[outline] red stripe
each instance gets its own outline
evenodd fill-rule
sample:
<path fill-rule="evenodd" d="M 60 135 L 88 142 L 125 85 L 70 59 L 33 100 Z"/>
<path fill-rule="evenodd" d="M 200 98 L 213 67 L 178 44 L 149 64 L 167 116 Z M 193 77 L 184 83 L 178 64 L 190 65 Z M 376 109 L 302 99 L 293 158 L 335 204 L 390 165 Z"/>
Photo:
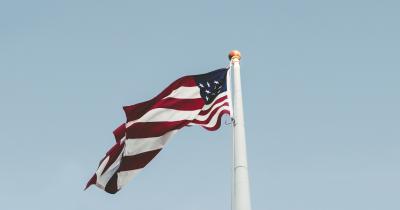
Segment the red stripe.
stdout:
<path fill-rule="evenodd" d="M 202 98 L 188 99 L 187 99 L 166 98 L 157 102 L 151 107 L 148 109 L 162 108 L 166 108 L 178 110 L 187 111 L 196 110 L 201 109 L 204 105 L 204 101 Z"/>
<path fill-rule="evenodd" d="M 220 128 L 222 117 L 225 114 L 229 114 L 231 113 L 227 110 L 222 110 L 224 111 L 221 111 L 218 117 L 217 124 L 216 122 L 215 126 L 211 127 L 207 127 L 203 126 L 202 127 L 210 131 L 214 131 Z"/>
<path fill-rule="evenodd" d="M 141 122 L 135 123 L 130 126 L 126 129 L 126 137 L 127 139 L 140 138 L 157 137 L 161 136 L 170 131 L 182 128 L 183 127 L 190 123 L 190 120 L 182 120 L 182 121 L 160 122 Z"/>
<path fill-rule="evenodd" d="M 86 186 L 84 190 L 85 190 L 90 186 L 93 184 L 96 184 L 97 181 L 97 177 L 95 173 L 89 181 L 88 181 Z"/>
<path fill-rule="evenodd" d="M 221 109 L 223 109 L 224 106 L 228 105 L 228 101 L 227 103 L 225 103 L 219 106 L 213 110 L 212 111 L 206 120 L 201 121 L 196 119 L 192 121 L 194 122 L 192 123 L 199 124 L 208 124 L 216 113 Z"/>
<path fill-rule="evenodd" d="M 124 143 L 120 144 L 118 141 L 107 153 L 105 159 L 108 155 L 109 157 L 109 159 L 101 174 L 102 175 L 107 171 L 110 166 L 114 163 L 122 151 L 124 147 Z"/>
<path fill-rule="evenodd" d="M 113 131 L 113 133 L 117 142 L 119 142 L 125 135 L 125 123 L 124 123 L 121 125 Z"/>
<path fill-rule="evenodd" d="M 166 108 L 185 111 L 196 110 L 201 109 L 204 105 L 204 101 L 202 98 L 190 99 L 183 99 L 167 98 L 161 100 L 157 102 L 151 107 L 149 107 L 149 111 L 150 109 L 159 108 Z M 126 131 L 125 123 L 121 125 L 116 129 L 115 129 L 113 133 L 117 142 L 119 142 L 121 139 L 125 137 Z"/>
<path fill-rule="evenodd" d="M 224 102 L 226 103 L 220 104 L 216 107 L 213 105 L 213 109 L 215 107 L 215 108 L 214 110 L 210 109 L 206 110 L 208 111 L 198 114 L 201 116 L 204 116 L 210 113 L 210 111 L 215 113 L 215 110 L 218 110 L 220 107 L 225 106 L 229 106 L 229 102 Z M 213 115 L 215 114 L 212 114 L 209 116 Z"/>
<path fill-rule="evenodd" d="M 201 115 L 205 115 L 209 112 L 210 112 L 211 109 L 217 104 L 227 99 L 227 96 L 223 96 L 225 97 L 222 97 L 216 100 L 211 107 L 210 106 L 207 110 L 203 110 L 198 114 Z"/>
<path fill-rule="evenodd" d="M 115 173 L 108 182 L 105 187 L 105 191 L 109 193 L 114 194 L 119 191 L 118 188 L 118 184 L 117 186 L 118 180 L 118 175 L 119 174 Z"/>
<path fill-rule="evenodd" d="M 142 168 L 146 166 L 161 150 L 162 149 L 158 149 L 156 150 L 150 151 L 131 156 L 124 156 L 121 161 L 119 168 L 117 172 L 128 171 Z"/>
<path fill-rule="evenodd" d="M 119 191 L 117 183 L 118 183 L 118 172 L 128 171 L 138 169 L 144 168 L 161 150 L 162 149 L 157 149 L 159 150 L 155 150 L 146 152 L 132 156 L 126 156 L 121 159 L 121 162 L 118 170 L 117 171 L 111 178 L 108 182 L 105 187 L 105 191 L 109 193 L 114 194 Z"/>
<path fill-rule="evenodd" d="M 127 121 L 127 122 L 132 121 L 138 119 L 151 109 L 152 109 L 154 105 L 162 99 L 170 94 L 174 90 L 178 88 L 183 86 L 186 87 L 191 87 L 196 86 L 196 83 L 192 76 L 186 76 L 177 80 L 171 84 L 164 90 L 158 95 L 152 99 L 145 102 L 139 103 L 134 105 L 128 106 L 123 107 L 124 110 L 126 115 Z"/>

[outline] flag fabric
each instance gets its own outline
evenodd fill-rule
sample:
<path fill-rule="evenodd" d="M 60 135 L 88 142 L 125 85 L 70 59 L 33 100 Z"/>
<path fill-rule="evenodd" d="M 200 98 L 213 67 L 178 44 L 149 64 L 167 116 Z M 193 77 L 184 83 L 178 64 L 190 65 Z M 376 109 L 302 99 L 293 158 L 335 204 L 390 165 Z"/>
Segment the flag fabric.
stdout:
<path fill-rule="evenodd" d="M 147 165 L 162 149 L 170 137 L 180 129 L 186 126 L 193 125 L 199 125 L 208 130 L 213 131 L 218 129 L 221 124 L 222 115 L 231 113 L 229 88 L 227 88 L 227 82 L 229 86 L 228 68 L 223 68 L 205 74 L 186 76 L 180 78 L 171 84 L 157 96 L 150 100 L 123 108 L 126 115 L 127 121 L 120 126 L 113 132 L 116 140 L 115 145 L 107 152 L 105 157 L 100 162 L 96 172 L 87 184 L 85 189 L 94 184 L 109 193 L 115 193 L 121 189 L 127 182 Z"/>

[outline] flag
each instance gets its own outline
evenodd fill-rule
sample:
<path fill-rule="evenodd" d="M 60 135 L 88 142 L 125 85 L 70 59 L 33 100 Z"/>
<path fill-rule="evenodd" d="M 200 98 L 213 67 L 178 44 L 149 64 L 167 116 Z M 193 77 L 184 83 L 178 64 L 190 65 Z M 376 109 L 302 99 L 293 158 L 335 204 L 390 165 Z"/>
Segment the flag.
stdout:
<path fill-rule="evenodd" d="M 193 125 L 199 125 L 208 130 L 212 131 L 216 130 L 220 127 L 222 115 L 231 113 L 229 88 L 227 88 L 229 83 L 228 68 L 223 68 L 205 74 L 186 76 L 180 78 L 171 84 L 163 91 L 158 95 L 152 99 L 138 104 L 123 107 L 126 115 L 127 121 L 120 126 L 113 132 L 116 140 L 115 145 L 107 152 L 105 156 L 100 162 L 97 170 L 87 184 L 85 189 L 94 184 L 109 193 L 117 193 L 134 176 L 146 166 L 162 149 L 170 137 L 180 129 L 186 126 Z"/>

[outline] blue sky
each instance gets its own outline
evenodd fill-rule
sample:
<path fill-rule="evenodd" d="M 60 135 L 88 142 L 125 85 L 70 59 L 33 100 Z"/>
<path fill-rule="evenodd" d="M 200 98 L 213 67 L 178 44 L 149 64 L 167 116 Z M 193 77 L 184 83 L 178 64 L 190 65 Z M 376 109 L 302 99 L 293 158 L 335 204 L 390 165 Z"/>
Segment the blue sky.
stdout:
<path fill-rule="evenodd" d="M 149 166 L 116 195 L 110 195 L 94 187 L 83 192 L 84 183 L 89 179 L 103 155 L 114 143 L 112 132 L 125 119 L 121 107 L 150 99 L 171 82 L 182 75 L 203 73 L 228 65 L 227 53 L 233 48 L 242 51 L 242 79 L 253 209 L 296 210 L 373 210 L 377 209 L 400 210 L 400 109 L 400 30 L 398 26 L 400 19 L 399 1 L 359 1 L 355 0 L 321 1 L 277 1 L 141 1 L 16 1 L 0 1 L 0 138 L 2 145 L 0 149 L 0 209 L 57 209 L 62 210 L 99 209 L 172 209 L 197 210 L 230 209 L 231 157 L 231 127 L 225 126 L 215 133 L 196 127 L 186 128 L 180 131 Z"/>

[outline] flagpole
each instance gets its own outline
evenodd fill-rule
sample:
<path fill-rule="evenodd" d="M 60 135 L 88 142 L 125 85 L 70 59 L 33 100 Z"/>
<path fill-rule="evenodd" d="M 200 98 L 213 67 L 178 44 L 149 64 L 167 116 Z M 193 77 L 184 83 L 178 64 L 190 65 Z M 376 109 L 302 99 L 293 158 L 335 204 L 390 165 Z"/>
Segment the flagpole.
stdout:
<path fill-rule="evenodd" d="M 234 102 L 234 119 L 233 152 L 233 195 L 232 210 L 251 210 L 250 190 L 249 183 L 247 160 L 244 118 L 241 84 L 240 69 L 240 63 L 241 55 L 239 51 L 234 50 L 229 53 L 229 57 L 233 66 L 234 88 L 233 94 Z"/>

